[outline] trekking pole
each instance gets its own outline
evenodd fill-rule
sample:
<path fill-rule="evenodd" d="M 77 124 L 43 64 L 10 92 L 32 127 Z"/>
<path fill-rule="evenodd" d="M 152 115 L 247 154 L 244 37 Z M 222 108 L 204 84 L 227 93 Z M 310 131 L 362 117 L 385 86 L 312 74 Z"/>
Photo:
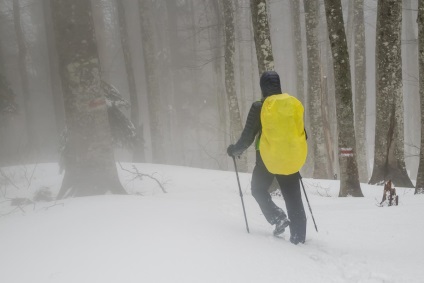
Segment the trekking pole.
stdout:
<path fill-rule="evenodd" d="M 237 167 L 235 158 L 236 157 L 232 156 L 234 163 L 235 170 L 237 178 L 239 190 L 240 195 L 242 204 L 243 210 L 246 226 L 247 232 L 250 233 L 247 220 L 245 208 L 243 198 L 243 196 L 240 183 Z"/>
<path fill-rule="evenodd" d="M 305 188 L 303 184 L 302 177 L 300 177 L 300 181 L 304 192 L 305 197 L 307 201 L 310 212 L 313 220 L 316 231 L 318 232 L 318 229 L 314 218 L 310 204 L 307 196 Z"/>

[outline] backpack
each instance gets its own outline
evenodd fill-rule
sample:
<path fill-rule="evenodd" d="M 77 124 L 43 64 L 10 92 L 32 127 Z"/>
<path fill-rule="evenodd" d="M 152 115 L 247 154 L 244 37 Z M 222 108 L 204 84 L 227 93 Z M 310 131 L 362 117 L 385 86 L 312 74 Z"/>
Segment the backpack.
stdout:
<path fill-rule="evenodd" d="M 264 100 L 261 111 L 261 117 L 262 131 L 259 144 L 260 153 L 264 163 L 270 173 L 282 175 L 289 175 L 298 172 L 305 163 L 307 155 L 307 145 L 303 119 L 304 109 L 302 103 L 294 97 L 285 93 L 269 96 Z"/>

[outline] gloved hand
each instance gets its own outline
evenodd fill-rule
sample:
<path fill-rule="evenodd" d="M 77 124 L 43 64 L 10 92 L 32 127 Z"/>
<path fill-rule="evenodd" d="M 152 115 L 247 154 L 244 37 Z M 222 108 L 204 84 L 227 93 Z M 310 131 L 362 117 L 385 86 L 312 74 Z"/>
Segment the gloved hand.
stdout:
<path fill-rule="evenodd" d="M 234 157 L 234 150 L 235 146 L 236 145 L 232 144 L 230 145 L 229 145 L 227 149 L 227 153 L 230 157 Z"/>

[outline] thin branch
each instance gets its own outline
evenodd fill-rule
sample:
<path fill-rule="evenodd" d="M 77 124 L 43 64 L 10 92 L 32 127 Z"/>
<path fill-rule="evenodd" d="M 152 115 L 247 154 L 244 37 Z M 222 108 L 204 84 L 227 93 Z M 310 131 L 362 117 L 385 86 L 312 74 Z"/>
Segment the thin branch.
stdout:
<path fill-rule="evenodd" d="M 0 168 L 0 175 L 3 176 L 4 179 L 11 185 L 17 189 L 20 190 L 20 188 L 5 174 Z"/>
<path fill-rule="evenodd" d="M 54 203 L 54 204 L 49 206 L 40 208 L 38 211 L 41 210 L 47 210 L 53 207 L 61 205 L 63 207 L 64 207 L 64 203 Z"/>
<path fill-rule="evenodd" d="M 5 214 L 1 214 L 0 217 L 3 217 L 9 215 L 13 213 L 17 210 L 18 210 L 18 207 L 15 207 L 14 209 L 9 212 Z"/>
<path fill-rule="evenodd" d="M 34 174 L 36 169 L 38 165 L 38 163 L 36 164 L 35 165 L 32 171 L 31 175 L 29 179 L 27 178 L 26 178 L 28 183 L 27 189 L 29 189 L 30 185 L 31 185 Z M 26 175 L 24 176 L 26 177 Z"/>
<path fill-rule="evenodd" d="M 127 169 L 123 168 L 120 162 L 118 162 L 119 165 L 122 170 L 136 175 L 134 178 L 134 179 L 139 178 L 141 181 L 143 177 L 147 177 L 153 180 L 158 184 L 161 189 L 163 193 L 167 193 L 166 189 L 164 187 L 160 181 L 154 177 L 148 174 L 140 173 L 134 164 L 133 166 L 132 164 L 132 168 L 136 171 L 131 171 Z"/>

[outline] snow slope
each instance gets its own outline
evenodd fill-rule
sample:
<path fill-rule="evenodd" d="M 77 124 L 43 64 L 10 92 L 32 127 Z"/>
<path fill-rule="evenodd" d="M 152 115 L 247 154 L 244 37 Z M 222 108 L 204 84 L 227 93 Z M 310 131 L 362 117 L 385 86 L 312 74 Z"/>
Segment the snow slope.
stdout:
<path fill-rule="evenodd" d="M 288 230 L 280 239 L 272 236 L 273 227 L 266 222 L 250 192 L 250 174 L 240 174 L 250 229 L 250 235 L 246 231 L 235 173 L 151 164 L 136 164 L 140 172 L 151 174 L 164 183 L 168 193 L 163 193 L 156 182 L 148 178 L 136 179 L 128 172 L 120 170 L 122 184 L 133 195 L 123 196 L 107 195 L 25 205 L 21 209 L 11 206 L 8 198 L 30 196 L 41 187 L 47 187 L 56 193 L 63 176 L 59 175 L 55 163 L 1 169 L 14 182 L 0 185 L 0 275 L 0 282 L 9 283 L 56 283 L 156 282 L 424 282 L 424 224 L 422 220 L 424 213 L 424 195 L 414 196 L 413 189 L 397 188 L 401 204 L 397 207 L 380 207 L 376 205 L 382 197 L 382 188 L 362 184 L 364 198 L 337 198 L 339 181 L 305 179 L 304 182 L 319 230 L 315 232 L 309 210 L 307 242 L 297 247 L 288 241 Z M 275 202 L 284 208 L 284 200 L 275 196 Z M 132 170 L 131 164 L 122 164 L 125 169 Z"/>

